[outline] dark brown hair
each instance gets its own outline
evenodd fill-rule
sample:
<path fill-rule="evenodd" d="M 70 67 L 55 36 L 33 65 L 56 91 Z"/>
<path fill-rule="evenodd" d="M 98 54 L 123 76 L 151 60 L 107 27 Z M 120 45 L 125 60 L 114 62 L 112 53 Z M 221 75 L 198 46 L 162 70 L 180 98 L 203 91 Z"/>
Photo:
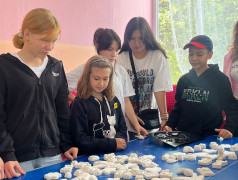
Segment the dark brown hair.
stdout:
<path fill-rule="evenodd" d="M 93 41 L 94 45 L 96 48 L 98 54 L 100 54 L 100 51 L 103 50 L 107 50 L 112 44 L 114 40 L 116 41 L 118 45 L 118 49 L 121 49 L 121 41 L 119 37 L 115 31 L 111 29 L 107 29 L 99 28 L 95 31 Z"/>
<path fill-rule="evenodd" d="M 147 50 L 160 50 L 166 58 L 167 58 L 165 50 L 161 47 L 161 45 L 157 42 L 151 29 L 147 21 L 142 17 L 133 17 L 128 23 L 125 30 L 124 36 L 124 40 L 120 53 L 124 51 L 128 51 L 131 50 L 129 44 L 129 42 L 131 38 L 133 33 L 137 30 L 138 30 L 141 32 L 142 38 L 143 43 L 144 43 Z"/>

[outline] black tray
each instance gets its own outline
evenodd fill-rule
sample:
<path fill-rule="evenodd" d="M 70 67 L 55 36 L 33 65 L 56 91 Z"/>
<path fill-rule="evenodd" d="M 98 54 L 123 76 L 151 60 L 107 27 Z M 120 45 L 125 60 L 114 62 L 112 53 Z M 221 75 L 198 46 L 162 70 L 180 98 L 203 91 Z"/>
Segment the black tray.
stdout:
<path fill-rule="evenodd" d="M 162 131 L 158 131 L 160 132 L 151 133 L 151 136 L 164 143 L 169 145 L 173 147 L 177 147 L 183 145 L 195 142 L 203 139 L 204 138 L 190 133 L 189 132 L 177 131 L 172 131 L 168 132 Z"/>

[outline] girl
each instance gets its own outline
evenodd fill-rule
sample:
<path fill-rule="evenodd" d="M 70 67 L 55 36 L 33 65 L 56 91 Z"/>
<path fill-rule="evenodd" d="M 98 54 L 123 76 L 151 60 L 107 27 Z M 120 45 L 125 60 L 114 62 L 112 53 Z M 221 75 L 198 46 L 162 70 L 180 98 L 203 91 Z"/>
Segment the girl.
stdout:
<path fill-rule="evenodd" d="M 167 111 L 165 91 L 172 91 L 172 84 L 170 74 L 169 64 L 166 58 L 165 52 L 156 40 L 149 25 L 145 19 L 141 17 L 133 17 L 128 23 L 125 30 L 124 37 L 124 42 L 121 50 L 118 57 L 118 63 L 125 67 L 130 77 L 132 84 L 135 80 L 132 70 L 129 54 L 129 50 L 132 52 L 133 60 L 135 68 L 137 74 L 138 84 L 140 110 L 149 109 L 153 109 L 157 108 L 155 101 L 156 100 L 160 113 L 161 121 L 162 119 L 161 127 L 162 131 L 165 124 L 168 119 L 168 115 Z M 132 105 L 137 113 L 137 105 L 136 100 L 134 95 L 131 99 Z"/>
<path fill-rule="evenodd" d="M 226 74 L 229 78 L 232 88 L 233 94 L 236 99 L 238 99 L 238 72 L 237 74 L 238 66 L 238 21 L 237 21 L 234 26 L 233 31 L 233 40 L 232 44 L 229 48 L 229 52 L 225 55 L 224 60 L 224 65 L 223 70 L 224 74 Z M 233 136 L 238 136 L 238 130 L 237 129 Z M 226 117 L 223 118 L 226 119 Z"/>
<path fill-rule="evenodd" d="M 110 152 L 118 150 L 124 150 L 126 147 L 127 130 L 124 118 L 119 100 L 114 96 L 113 91 L 113 68 L 106 58 L 99 56 L 94 56 L 88 60 L 84 67 L 83 73 L 80 77 L 77 87 L 77 92 L 78 96 L 74 100 L 71 105 L 71 116 L 70 121 L 72 136 L 75 144 L 79 149 L 79 154 L 84 154 L 103 153 Z"/>
<path fill-rule="evenodd" d="M 118 52 L 121 47 L 121 42 L 119 37 L 116 32 L 111 29 L 98 28 L 94 34 L 94 38 L 93 40 L 97 53 L 108 59 L 112 65 L 114 70 L 114 78 L 113 76 L 114 91 L 115 95 L 119 100 L 121 104 L 124 116 L 125 116 L 127 126 L 129 131 L 136 132 L 139 136 L 141 132 L 142 134 L 147 135 L 146 131 L 138 122 L 132 106 L 129 97 L 130 96 L 134 95 L 134 91 L 128 75 L 124 67 L 116 63 L 116 59 L 118 55 Z M 84 65 L 82 65 L 73 70 L 66 75 L 70 92 L 76 89 L 77 83 L 81 73 Z M 75 98 L 70 94 L 69 97 L 73 97 L 71 100 Z"/>
<path fill-rule="evenodd" d="M 62 62 L 48 55 L 50 51 L 54 48 L 54 44 L 61 32 L 60 26 L 57 20 L 48 9 L 38 8 L 29 12 L 24 18 L 20 32 L 14 36 L 13 41 L 15 47 L 20 49 L 19 52 L 11 54 L 4 54 L 0 56 L 0 143 L 0 155 L 5 163 L 4 168 L 5 174 L 7 178 L 17 177 L 33 169 L 49 165 L 53 163 L 57 163 L 62 161 L 61 154 L 61 149 L 68 160 L 73 160 L 77 155 L 78 149 L 71 146 L 71 141 L 69 125 L 70 111 L 67 101 L 68 89 Z"/>
<path fill-rule="evenodd" d="M 229 77 L 232 87 L 233 93 L 235 98 L 238 99 L 238 76 L 237 72 L 238 66 L 238 21 L 237 21 L 234 26 L 233 33 L 233 40 L 232 44 L 229 48 L 229 51 L 224 58 L 224 63 L 223 72 Z"/>

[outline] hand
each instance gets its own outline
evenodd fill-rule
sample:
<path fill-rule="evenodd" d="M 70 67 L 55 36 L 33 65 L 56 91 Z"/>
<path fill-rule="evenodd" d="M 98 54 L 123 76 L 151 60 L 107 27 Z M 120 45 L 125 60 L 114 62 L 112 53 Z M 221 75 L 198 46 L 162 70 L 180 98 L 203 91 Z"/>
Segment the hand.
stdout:
<path fill-rule="evenodd" d="M 4 179 L 4 174 L 5 176 L 4 171 L 4 163 L 0 157 L 0 179 Z"/>
<path fill-rule="evenodd" d="M 144 122 L 140 117 L 136 116 L 138 122 L 143 125 L 146 124 Z"/>
<path fill-rule="evenodd" d="M 19 161 L 9 161 L 4 164 L 5 177 L 9 179 L 11 178 L 18 177 L 22 175 L 26 174 L 22 169 L 19 163 L 17 162 Z M 15 171 L 17 170 L 18 172 Z"/>
<path fill-rule="evenodd" d="M 160 125 L 160 131 L 163 131 L 165 126 L 166 126 L 166 122 L 169 120 L 162 120 L 161 124 Z M 172 132 L 172 129 L 171 130 Z"/>
<path fill-rule="evenodd" d="M 124 139 L 120 138 L 115 138 L 117 146 L 117 149 L 115 150 L 125 150 L 127 145 L 126 141 Z"/>
<path fill-rule="evenodd" d="M 233 134 L 229 131 L 225 129 L 215 129 L 215 131 L 219 133 L 218 136 L 218 138 L 222 137 L 224 139 L 229 139 L 233 137 Z"/>
<path fill-rule="evenodd" d="M 77 147 L 73 147 L 71 148 L 67 151 L 64 153 L 64 155 L 67 159 L 72 161 L 73 160 L 77 158 L 78 150 L 78 148 Z"/>
<path fill-rule="evenodd" d="M 165 127 L 164 125 L 163 131 L 172 131 L 172 128 L 166 125 Z"/>
<path fill-rule="evenodd" d="M 141 133 L 145 138 L 148 134 L 149 133 L 145 130 L 147 129 L 145 129 L 141 126 L 138 124 L 137 128 L 136 126 L 135 129 L 136 131 L 138 136 L 140 136 Z"/>

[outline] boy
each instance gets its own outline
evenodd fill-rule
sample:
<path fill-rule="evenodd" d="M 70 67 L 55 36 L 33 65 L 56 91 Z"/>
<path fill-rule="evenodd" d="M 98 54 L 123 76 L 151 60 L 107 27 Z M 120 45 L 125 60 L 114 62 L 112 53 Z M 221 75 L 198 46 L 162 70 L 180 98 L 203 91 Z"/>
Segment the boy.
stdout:
<path fill-rule="evenodd" d="M 191 39 L 189 43 L 184 46 L 184 50 L 189 48 L 189 53 L 188 57 L 192 68 L 189 72 L 181 77 L 178 82 L 175 98 L 176 102 L 174 109 L 171 113 L 164 129 L 166 131 L 171 131 L 176 128 L 180 131 L 184 131 L 199 135 L 200 136 L 206 136 L 219 133 L 218 137 L 221 137 L 225 139 L 232 138 L 235 128 L 236 122 L 238 119 L 237 102 L 233 96 L 229 79 L 223 73 L 219 71 L 218 65 L 208 65 L 207 61 L 212 58 L 213 52 L 213 45 L 211 39 L 204 35 L 200 35 Z M 219 129 L 223 121 L 222 111 L 224 110 L 226 114 L 226 123 L 223 129 Z"/>

